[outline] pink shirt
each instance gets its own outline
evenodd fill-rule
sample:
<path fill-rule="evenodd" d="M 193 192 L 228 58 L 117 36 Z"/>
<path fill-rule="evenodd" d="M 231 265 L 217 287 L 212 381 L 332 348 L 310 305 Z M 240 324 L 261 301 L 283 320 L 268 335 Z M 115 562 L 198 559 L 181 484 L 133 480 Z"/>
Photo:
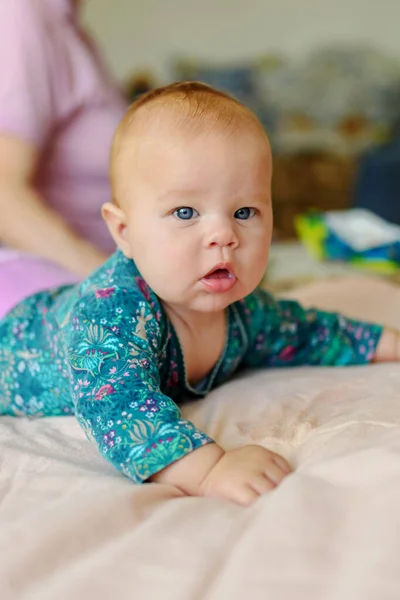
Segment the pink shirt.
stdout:
<path fill-rule="evenodd" d="M 109 153 L 112 136 L 126 108 L 125 102 L 112 81 L 91 42 L 77 24 L 76 11 L 72 0 L 0 0 L 0 133 L 14 135 L 35 145 L 41 153 L 36 181 L 37 188 L 47 202 L 70 223 L 73 228 L 105 250 L 113 251 L 114 245 L 102 220 L 100 212 L 101 205 L 110 199 L 108 176 Z"/>

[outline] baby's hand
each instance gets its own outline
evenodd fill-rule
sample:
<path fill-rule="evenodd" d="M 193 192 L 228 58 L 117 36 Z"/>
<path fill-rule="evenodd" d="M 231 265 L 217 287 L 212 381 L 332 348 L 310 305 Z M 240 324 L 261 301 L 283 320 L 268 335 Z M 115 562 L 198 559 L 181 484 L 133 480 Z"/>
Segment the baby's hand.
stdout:
<path fill-rule="evenodd" d="M 382 334 L 379 342 L 377 347 L 373 362 L 389 362 L 400 361 L 400 331 L 385 328 Z"/>
<path fill-rule="evenodd" d="M 275 488 L 291 471 L 290 467 L 284 458 L 258 445 L 249 445 L 241 448 L 232 450 L 225 453 L 210 471 L 201 484 L 200 495 L 225 498 L 244 506 L 249 506 L 261 496 Z"/>

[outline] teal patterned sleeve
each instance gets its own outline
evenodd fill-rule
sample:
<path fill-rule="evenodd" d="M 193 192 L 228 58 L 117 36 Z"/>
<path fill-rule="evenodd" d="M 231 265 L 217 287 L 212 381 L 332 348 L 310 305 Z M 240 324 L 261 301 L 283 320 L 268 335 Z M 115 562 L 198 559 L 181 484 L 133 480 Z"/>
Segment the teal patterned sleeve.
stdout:
<path fill-rule="evenodd" d="M 88 438 L 95 443 L 101 453 L 113 466 L 138 483 L 145 481 L 154 474 L 199 447 L 213 441 L 187 420 L 182 419 L 177 405 L 167 396 L 161 392 L 159 370 L 167 338 L 160 313 L 139 290 L 125 290 L 112 287 L 92 291 L 88 290 L 66 317 L 62 326 L 76 415 Z"/>
<path fill-rule="evenodd" d="M 349 319 L 339 314 L 311 309 L 304 309 L 298 302 L 287 300 L 275 300 L 270 294 L 258 288 L 256 291 L 245 299 L 241 308 L 248 327 L 249 341 L 249 350 L 243 360 L 248 367 L 317 365 L 326 366 L 360 365 L 370 362 L 373 358 L 383 329 L 381 326 Z"/>

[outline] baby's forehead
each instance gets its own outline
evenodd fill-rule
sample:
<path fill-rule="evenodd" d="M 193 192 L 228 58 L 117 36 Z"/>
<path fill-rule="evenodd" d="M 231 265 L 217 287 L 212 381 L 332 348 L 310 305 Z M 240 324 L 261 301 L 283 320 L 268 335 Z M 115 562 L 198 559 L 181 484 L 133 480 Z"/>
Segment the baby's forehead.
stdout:
<path fill-rule="evenodd" d="M 202 123 L 196 122 L 192 124 L 181 119 L 176 123 L 174 115 L 170 121 L 164 119 L 159 123 L 153 120 L 150 124 L 129 137 L 126 141 L 125 159 L 121 160 L 118 170 L 121 176 L 136 177 L 150 173 L 153 179 L 155 170 L 168 163 L 175 172 L 196 172 L 201 170 L 200 166 L 210 163 L 222 165 L 224 161 L 238 160 L 240 154 L 248 165 L 263 160 L 270 162 L 271 158 L 270 146 L 265 133 L 253 128 L 247 123 L 226 125 L 207 121 Z"/>
<path fill-rule="evenodd" d="M 139 165 L 152 163 L 153 152 L 159 156 L 164 148 L 176 147 L 187 148 L 192 143 L 198 144 L 213 143 L 215 136 L 228 142 L 239 143 L 238 138 L 244 136 L 258 147 L 261 153 L 270 156 L 269 142 L 264 129 L 258 119 L 250 110 L 233 100 L 222 98 L 207 104 L 181 98 L 171 99 L 155 99 L 150 103 L 139 108 L 124 120 L 114 142 L 111 171 L 113 188 L 119 187 L 122 180 L 139 174 Z"/>

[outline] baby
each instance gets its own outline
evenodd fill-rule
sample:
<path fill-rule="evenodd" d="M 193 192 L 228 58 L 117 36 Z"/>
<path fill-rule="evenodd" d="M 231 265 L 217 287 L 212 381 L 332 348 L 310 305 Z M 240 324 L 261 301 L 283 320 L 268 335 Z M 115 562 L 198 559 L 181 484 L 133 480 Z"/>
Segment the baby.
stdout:
<path fill-rule="evenodd" d="M 231 97 L 199 83 L 178 83 L 149 93 L 131 106 L 115 134 L 111 160 L 112 202 L 103 206 L 103 216 L 119 250 L 83 283 L 42 292 L 23 300 L 0 323 L 0 414 L 37 417 L 75 414 L 86 434 L 107 460 L 135 482 L 153 481 L 175 485 L 187 495 L 218 496 L 246 506 L 279 484 L 291 470 L 284 458 L 255 444 L 227 452 L 190 422 L 182 418 L 177 404 L 187 398 L 201 398 L 243 368 L 309 365 L 343 365 L 400 360 L 399 334 L 377 325 L 353 321 L 336 314 L 304 309 L 294 301 L 277 301 L 258 287 L 266 268 L 272 229 L 271 187 L 272 157 L 266 133 L 254 114 Z"/>

